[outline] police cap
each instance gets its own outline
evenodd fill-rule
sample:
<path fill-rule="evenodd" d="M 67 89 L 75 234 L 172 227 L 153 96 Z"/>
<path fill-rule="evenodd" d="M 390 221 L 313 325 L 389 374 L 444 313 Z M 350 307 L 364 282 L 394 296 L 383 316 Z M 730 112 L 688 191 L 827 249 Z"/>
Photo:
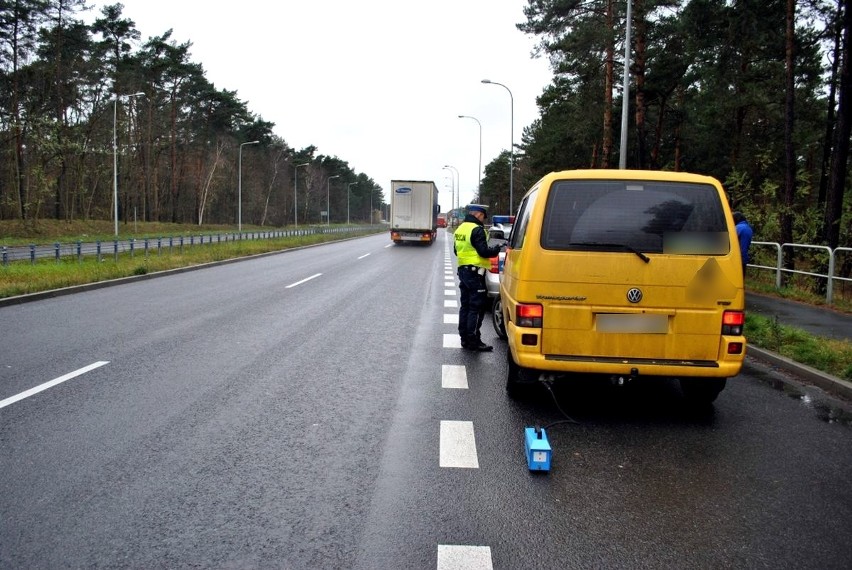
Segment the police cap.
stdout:
<path fill-rule="evenodd" d="M 469 204 L 467 207 L 467 211 L 470 213 L 477 212 L 481 212 L 486 219 L 488 216 L 487 208 L 485 205 L 477 204 Z"/>

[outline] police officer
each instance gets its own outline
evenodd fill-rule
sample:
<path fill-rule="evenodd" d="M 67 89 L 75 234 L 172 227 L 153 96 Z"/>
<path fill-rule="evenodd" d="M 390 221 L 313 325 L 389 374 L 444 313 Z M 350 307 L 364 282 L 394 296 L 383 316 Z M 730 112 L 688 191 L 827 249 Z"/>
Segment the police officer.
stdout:
<path fill-rule="evenodd" d="M 487 308 L 488 300 L 484 274 L 490 267 L 490 258 L 499 254 L 500 246 L 488 247 L 488 234 L 482 223 L 487 217 L 487 209 L 485 205 L 471 204 L 467 208 L 467 215 L 454 233 L 454 252 L 458 258 L 458 273 L 460 293 L 459 323 L 458 328 L 461 339 L 462 348 L 475 351 L 491 351 L 493 347 L 482 342 L 479 329 Z"/>

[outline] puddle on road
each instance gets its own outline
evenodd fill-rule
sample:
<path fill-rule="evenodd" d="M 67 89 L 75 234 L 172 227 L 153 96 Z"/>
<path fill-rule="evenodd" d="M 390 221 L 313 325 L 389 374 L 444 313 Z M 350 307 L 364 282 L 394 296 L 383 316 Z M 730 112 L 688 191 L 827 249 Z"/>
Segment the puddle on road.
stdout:
<path fill-rule="evenodd" d="M 835 400 L 824 394 L 817 388 L 806 385 L 795 384 L 779 378 L 778 374 L 784 374 L 783 371 L 775 370 L 751 369 L 750 375 L 767 385 L 793 399 L 797 400 L 804 406 L 813 411 L 818 419 L 830 424 L 839 424 L 852 428 L 852 403 Z"/>

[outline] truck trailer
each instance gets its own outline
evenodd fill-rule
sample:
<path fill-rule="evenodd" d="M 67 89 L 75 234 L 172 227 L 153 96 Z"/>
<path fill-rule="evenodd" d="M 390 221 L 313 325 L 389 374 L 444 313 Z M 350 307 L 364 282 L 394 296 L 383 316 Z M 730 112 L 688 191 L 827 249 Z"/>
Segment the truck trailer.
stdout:
<path fill-rule="evenodd" d="M 425 243 L 431 245 L 436 239 L 440 206 L 438 202 L 438 191 L 434 182 L 427 181 L 391 180 L 391 198 L 390 231 L 392 241 L 396 244 L 409 243 Z"/>

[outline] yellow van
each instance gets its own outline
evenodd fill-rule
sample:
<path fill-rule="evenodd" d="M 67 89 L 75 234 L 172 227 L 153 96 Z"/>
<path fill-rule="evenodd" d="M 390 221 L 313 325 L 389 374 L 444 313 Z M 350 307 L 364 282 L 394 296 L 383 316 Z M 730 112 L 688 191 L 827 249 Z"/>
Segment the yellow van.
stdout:
<path fill-rule="evenodd" d="M 575 170 L 550 173 L 537 182 L 523 197 L 509 241 L 500 288 L 504 320 L 508 338 L 508 393 L 515 396 L 528 384 L 543 379 L 559 379 L 574 374 L 595 374 L 619 384 L 638 377 L 678 378 L 685 397 L 701 403 L 713 402 L 726 384 L 726 379 L 739 373 L 745 355 L 743 274 L 734 223 L 724 190 L 716 178 L 686 173 L 628 170 Z"/>

